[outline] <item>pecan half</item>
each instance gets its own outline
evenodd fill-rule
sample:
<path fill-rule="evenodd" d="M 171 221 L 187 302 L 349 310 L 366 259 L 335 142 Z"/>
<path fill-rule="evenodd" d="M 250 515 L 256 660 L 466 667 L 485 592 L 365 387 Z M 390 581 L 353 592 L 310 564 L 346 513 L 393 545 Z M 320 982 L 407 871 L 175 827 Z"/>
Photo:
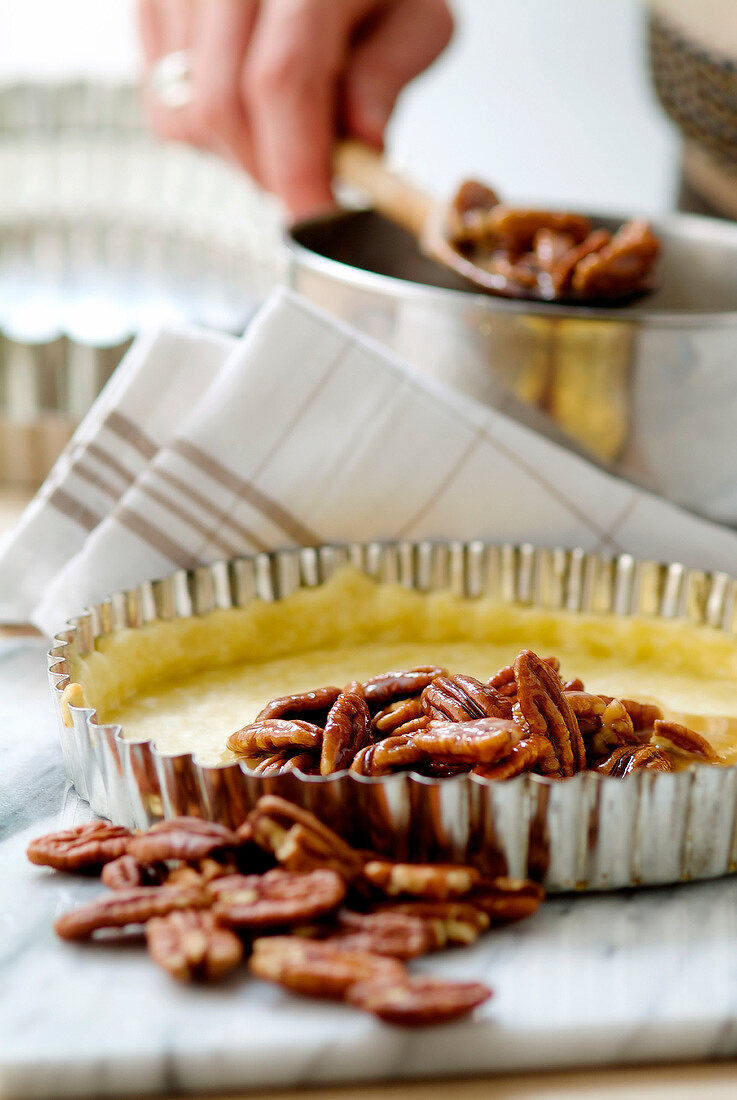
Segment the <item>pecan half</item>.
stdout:
<path fill-rule="evenodd" d="M 132 837 L 128 845 L 128 852 L 142 863 L 151 864 L 158 861 L 175 859 L 192 862 L 202 859 L 216 852 L 239 846 L 235 832 L 215 822 L 193 817 L 177 817 L 156 824 L 143 833 Z"/>
<path fill-rule="evenodd" d="M 567 777 L 586 767 L 586 757 L 584 745 L 576 718 L 564 692 L 557 672 L 530 650 L 523 650 L 515 659 L 514 670 L 517 687 L 517 705 L 523 726 L 530 734 L 548 738 L 554 748 L 561 776 Z"/>
<path fill-rule="evenodd" d="M 477 982 L 453 982 L 424 978 L 383 977 L 354 984 L 347 990 L 346 999 L 350 1004 L 376 1015 L 385 1022 L 407 1027 L 425 1026 L 447 1022 L 469 1013 L 490 998 L 492 991 L 487 987 Z"/>
<path fill-rule="evenodd" d="M 515 879 L 501 876 L 491 879 L 484 879 L 468 898 L 468 903 L 482 910 L 491 920 L 492 925 L 512 923 L 533 915 L 537 911 L 545 896 L 545 890 L 537 883 L 528 879 Z"/>
<path fill-rule="evenodd" d="M 577 263 L 571 281 L 572 289 L 583 298 L 607 298 L 640 289 L 648 275 L 660 249 L 659 241 L 646 222 L 630 221 L 621 227 L 608 244 Z"/>
<path fill-rule="evenodd" d="M 212 858 L 206 858 L 191 864 L 183 864 L 170 871 L 165 879 L 165 885 L 190 886 L 198 886 L 203 887 L 215 879 L 238 873 L 240 868 L 232 861 L 221 862 Z"/>
<path fill-rule="evenodd" d="M 466 945 L 472 943 L 488 928 L 491 922 L 489 915 L 479 908 L 465 901 L 448 901 L 426 899 L 407 902 L 393 903 L 390 911 L 396 914 L 404 914 L 418 918 L 426 922 L 430 927 L 435 940 L 435 947 L 439 949 L 451 944 Z"/>
<path fill-rule="evenodd" d="M 380 710 L 397 700 L 420 694 L 424 689 L 436 676 L 445 674 L 446 670 L 438 666 L 422 666 L 406 671 L 385 673 L 372 678 L 363 683 L 365 699 L 373 711 Z"/>
<path fill-rule="evenodd" d="M 143 864 L 129 854 L 125 854 L 104 865 L 101 872 L 101 880 L 108 888 L 117 890 L 140 886 L 151 886 L 160 884 L 166 876 L 166 869 L 164 865 L 150 866 Z"/>
<path fill-rule="evenodd" d="M 423 754 L 415 744 L 411 732 L 386 738 L 359 751 L 355 756 L 350 767 L 351 772 L 363 775 L 376 777 L 386 775 L 397 770 L 410 767 L 423 759 Z"/>
<path fill-rule="evenodd" d="M 422 710 L 433 719 L 461 722 L 486 717 L 512 720 L 512 706 L 509 700 L 494 689 L 469 676 L 457 675 L 455 676 L 438 676 L 424 690 L 421 697 Z"/>
<path fill-rule="evenodd" d="M 622 778 L 636 771 L 646 770 L 669 771 L 673 770 L 671 762 L 666 754 L 656 746 L 650 745 L 627 745 L 615 749 L 610 756 L 595 766 L 594 770 L 601 774 L 618 778 Z"/>
<path fill-rule="evenodd" d="M 301 873 L 276 868 L 261 875 L 233 875 L 218 879 L 209 884 L 208 891 L 213 901 L 213 911 L 220 922 L 232 927 L 251 929 L 279 928 L 313 919 L 335 909 L 346 895 L 346 883 L 335 871 L 322 869 Z"/>
<path fill-rule="evenodd" d="M 270 936 L 256 939 L 253 943 L 253 951 L 249 961 L 249 968 L 257 977 L 278 983 L 296 992 L 321 997 L 342 998 L 351 986 L 368 978 L 388 977 L 394 980 L 403 978 L 407 972 L 397 959 L 362 951 L 343 950 L 338 943 L 318 941 L 298 936 Z"/>
<path fill-rule="evenodd" d="M 493 688 L 503 695 L 515 701 L 517 700 L 517 686 L 515 675 L 514 663 L 502 668 L 486 681 L 486 685 Z M 558 673 L 560 668 L 560 661 L 555 657 L 542 658 L 543 663 L 549 666 L 553 672 Z"/>
<path fill-rule="evenodd" d="M 562 254 L 553 259 L 549 269 L 551 288 L 556 296 L 569 289 L 575 271 L 579 263 L 588 256 L 597 253 L 611 241 L 611 233 L 604 229 L 592 230 L 585 239 L 578 244 L 573 244 Z"/>
<path fill-rule="evenodd" d="M 163 916 L 174 910 L 205 907 L 208 899 L 199 887 L 161 887 L 139 887 L 111 892 L 77 909 L 58 918 L 54 926 L 56 933 L 63 939 L 81 939 L 90 937 L 96 930 L 113 927 L 124 927 L 131 924 L 144 924 L 154 916 Z"/>
<path fill-rule="evenodd" d="M 591 736 L 586 745 L 588 762 L 591 766 L 610 753 L 614 748 L 641 743 L 642 735 L 634 730 L 632 719 L 623 702 L 617 699 L 612 699 L 606 702 L 601 717 L 601 728 Z"/>
<path fill-rule="evenodd" d="M 292 758 L 287 750 L 282 750 L 281 752 L 265 755 L 261 759 L 254 763 L 249 763 L 249 771 L 255 775 L 270 776 L 281 774 L 284 770 L 287 762 Z"/>
<path fill-rule="evenodd" d="M 309 716 L 308 720 L 313 724 L 323 726 L 330 709 L 340 694 L 340 688 L 333 686 L 327 686 L 315 690 L 281 697 L 271 700 L 256 716 L 255 722 L 278 718 L 293 719 L 299 719 Z"/>
<path fill-rule="evenodd" d="M 463 722 L 431 722 L 429 726 L 401 736 L 389 737 L 368 747 L 357 754 L 351 767 L 360 774 L 381 775 L 397 769 L 427 762 L 444 765 L 473 765 L 502 759 L 520 738 L 520 729 L 514 722 L 495 718 L 484 718 Z"/>
<path fill-rule="evenodd" d="M 409 736 L 423 755 L 437 761 L 472 764 L 489 763 L 502 759 L 520 738 L 519 728 L 514 722 L 499 718 L 488 717 L 462 722 L 433 722 L 426 730 L 419 730 Z M 379 743 L 377 750 L 382 749 Z"/>
<path fill-rule="evenodd" d="M 451 864 L 420 864 L 398 863 L 382 860 L 370 860 L 364 866 L 363 877 L 372 886 L 388 896 L 408 895 L 441 900 L 466 895 L 481 881 L 480 872 L 474 867 Z"/>
<path fill-rule="evenodd" d="M 305 871 L 320 868 L 327 868 L 340 874 L 346 881 L 350 881 L 360 873 L 364 862 L 363 858 L 336 833 L 310 812 L 286 800 L 274 795 L 264 795 L 259 800 L 248 818 L 256 842 L 274 855 L 288 870 Z"/>
<path fill-rule="evenodd" d="M 673 722 L 658 719 L 654 721 L 653 737 L 668 742 L 681 752 L 698 756 L 715 763 L 721 759 L 719 755 L 702 735 L 683 725 Z"/>
<path fill-rule="evenodd" d="M 472 770 L 474 774 L 486 779 L 498 781 L 510 779 L 525 772 L 531 771 L 540 761 L 544 761 L 548 772 L 556 766 L 555 754 L 550 741 L 543 737 L 533 736 L 514 745 L 500 762 L 478 765 Z"/>
<path fill-rule="evenodd" d="M 421 956 L 437 948 L 437 938 L 430 922 L 416 915 L 396 912 L 389 908 L 366 914 L 342 909 L 337 915 L 338 931 L 330 937 L 330 942 L 336 942 L 344 950 L 356 950 L 403 959 Z"/>
<path fill-rule="evenodd" d="M 602 725 L 602 718 L 608 702 L 613 700 L 605 700 L 602 696 L 586 692 L 582 690 L 563 689 L 567 700 L 576 717 L 581 734 L 585 736 L 600 729 Z"/>
<path fill-rule="evenodd" d="M 145 932 L 148 952 L 153 961 L 180 981 L 198 980 L 218 980 L 234 969 L 243 959 L 243 944 L 237 935 L 228 929 L 218 926 L 211 911 L 193 910 L 173 911 L 166 916 L 153 918 L 147 922 Z"/>
<path fill-rule="evenodd" d="M 568 234 L 575 243 L 584 240 L 591 230 L 591 223 L 587 217 L 573 213 L 512 208 L 502 204 L 498 204 L 488 212 L 485 223 L 486 231 L 495 236 L 503 246 L 509 248 L 514 255 L 529 251 L 533 247 L 536 234 L 543 229 Z"/>
<path fill-rule="evenodd" d="M 659 706 L 628 699 L 621 699 L 620 701 L 630 716 L 635 732 L 649 731 L 653 729 L 655 722 L 662 719 L 663 715 Z M 603 697 L 609 702 L 608 697 Z"/>
<path fill-rule="evenodd" d="M 319 726 L 302 720 L 280 719 L 266 719 L 255 721 L 230 735 L 226 742 L 228 749 L 247 755 L 269 754 L 298 749 L 320 749 L 324 730 Z"/>
<path fill-rule="evenodd" d="M 320 763 L 320 774 L 327 775 L 348 767 L 357 751 L 372 743 L 371 718 L 368 706 L 361 694 L 351 693 L 340 693 L 328 714 L 322 740 Z"/>
<path fill-rule="evenodd" d="M 420 695 L 395 701 L 377 713 L 373 719 L 372 724 L 375 734 L 383 738 L 396 733 L 399 728 L 407 724 L 421 720 L 421 726 L 427 725 L 425 713 L 423 709 Z"/>
<path fill-rule="evenodd" d="M 474 180 L 467 180 L 460 185 L 452 201 L 452 208 L 461 217 L 468 214 L 473 214 L 477 211 L 488 211 L 499 203 L 499 199 L 496 193 L 484 183 Z"/>
<path fill-rule="evenodd" d="M 97 871 L 106 863 L 117 859 L 126 852 L 131 835 L 128 829 L 99 821 L 42 836 L 31 841 L 26 853 L 31 863 L 64 871 Z"/>

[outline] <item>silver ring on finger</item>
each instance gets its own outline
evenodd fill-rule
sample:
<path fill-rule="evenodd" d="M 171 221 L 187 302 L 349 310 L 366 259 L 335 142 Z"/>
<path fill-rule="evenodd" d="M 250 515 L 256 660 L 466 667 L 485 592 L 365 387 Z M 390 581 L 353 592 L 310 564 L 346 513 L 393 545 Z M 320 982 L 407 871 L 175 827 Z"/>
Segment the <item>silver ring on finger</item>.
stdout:
<path fill-rule="evenodd" d="M 194 96 L 192 77 L 192 55 L 190 50 L 179 50 L 164 55 L 153 64 L 148 77 L 149 90 L 162 106 L 171 110 L 179 110 L 191 104 Z"/>

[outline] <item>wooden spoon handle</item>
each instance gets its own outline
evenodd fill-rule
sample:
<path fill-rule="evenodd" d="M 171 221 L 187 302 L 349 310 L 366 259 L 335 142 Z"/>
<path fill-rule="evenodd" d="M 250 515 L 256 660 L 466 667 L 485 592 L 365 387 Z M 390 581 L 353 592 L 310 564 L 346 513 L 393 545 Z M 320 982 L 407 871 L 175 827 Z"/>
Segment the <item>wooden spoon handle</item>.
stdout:
<path fill-rule="evenodd" d="M 341 141 L 336 147 L 334 155 L 334 171 L 337 177 L 365 193 L 376 210 L 419 237 L 429 216 L 436 204 L 434 199 L 388 169 L 381 154 L 371 147 L 358 141 Z"/>

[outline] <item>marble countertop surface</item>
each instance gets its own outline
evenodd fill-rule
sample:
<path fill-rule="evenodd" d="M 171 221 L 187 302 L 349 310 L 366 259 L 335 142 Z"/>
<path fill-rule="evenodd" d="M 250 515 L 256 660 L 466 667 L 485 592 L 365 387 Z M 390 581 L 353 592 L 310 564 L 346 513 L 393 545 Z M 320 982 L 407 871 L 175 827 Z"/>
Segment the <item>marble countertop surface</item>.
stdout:
<path fill-rule="evenodd" d="M 46 683 L 44 641 L 28 638 L 0 638 L 0 953 L 0 1096 L 76 1097 L 382 1080 L 524 1069 L 727 1057 L 737 1053 L 737 878 L 678 887 L 550 899 L 531 921 L 488 935 L 472 948 L 446 952 L 412 965 L 414 970 L 488 982 L 496 994 L 471 1020 L 413 1032 L 390 1028 L 344 1006 L 303 999 L 241 974 L 212 988 L 181 987 L 150 963 L 138 939 L 114 946 L 61 943 L 51 930 L 54 916 L 101 890 L 98 882 L 58 874 L 28 865 L 23 852 L 32 836 L 89 819 L 89 809 L 66 784 Z"/>

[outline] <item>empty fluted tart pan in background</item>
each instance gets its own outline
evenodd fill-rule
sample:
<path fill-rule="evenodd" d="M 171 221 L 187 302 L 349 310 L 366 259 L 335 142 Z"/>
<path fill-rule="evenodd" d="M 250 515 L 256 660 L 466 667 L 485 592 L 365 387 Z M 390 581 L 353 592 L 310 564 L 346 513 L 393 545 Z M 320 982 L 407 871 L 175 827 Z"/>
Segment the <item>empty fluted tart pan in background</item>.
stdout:
<path fill-rule="evenodd" d="M 497 874 L 538 878 L 549 890 L 600 889 L 717 877 L 736 868 L 737 862 L 737 693 L 736 582 L 725 575 L 562 549 L 426 542 L 318 547 L 262 554 L 176 574 L 111 597 L 76 619 L 48 655 L 68 777 L 97 813 L 129 826 L 145 827 L 164 815 L 193 814 L 229 824 L 239 823 L 260 795 L 271 791 L 311 809 L 353 843 L 401 858 L 469 861 Z M 457 653 L 481 662 L 504 648 L 510 654 L 528 646 L 561 657 L 566 675 L 592 676 L 593 691 L 608 691 L 621 659 L 633 677 L 660 669 L 681 717 L 691 693 L 706 736 L 716 736 L 728 767 L 694 763 L 676 772 L 641 771 L 620 780 L 586 770 L 564 781 L 529 773 L 498 783 L 468 773 L 440 779 L 405 771 L 378 778 L 353 774 L 259 776 L 205 739 L 183 751 L 171 737 L 172 714 L 154 715 L 154 737 L 106 719 L 121 701 L 140 696 L 143 713 L 157 681 L 172 681 L 171 698 L 189 690 L 190 726 L 197 727 L 197 715 L 224 706 L 225 684 L 255 676 L 261 705 L 278 693 L 279 676 L 302 675 L 301 690 L 382 672 L 401 646 L 447 666 L 479 676 Z M 331 653 L 340 668 L 363 648 L 385 663 L 352 676 L 329 676 Z M 70 681 L 82 681 L 89 706 L 66 706 L 61 698 Z M 573 667 L 575 652 L 588 654 L 584 669 Z M 243 722 L 227 718 L 222 740 Z M 193 707 L 191 691 L 206 686 Z M 650 697 L 657 698 L 661 683 L 651 685 Z"/>

